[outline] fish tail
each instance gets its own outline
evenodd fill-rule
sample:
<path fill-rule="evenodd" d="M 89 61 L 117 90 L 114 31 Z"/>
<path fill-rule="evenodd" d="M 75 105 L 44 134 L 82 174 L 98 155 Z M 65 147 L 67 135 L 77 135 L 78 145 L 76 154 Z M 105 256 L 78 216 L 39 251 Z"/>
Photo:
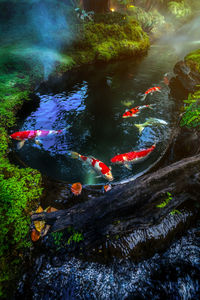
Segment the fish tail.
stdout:
<path fill-rule="evenodd" d="M 151 104 L 150 103 L 149 108 L 153 110 L 155 106 L 155 104 Z"/>
<path fill-rule="evenodd" d="M 140 135 L 141 134 L 144 128 L 143 124 L 134 124 L 139 130 Z"/>
<path fill-rule="evenodd" d="M 69 125 L 67 126 L 63 129 L 61 131 L 62 133 L 67 131 L 71 126 L 72 125 Z"/>
<path fill-rule="evenodd" d="M 79 159 L 80 154 L 76 152 L 70 151 L 71 157 L 74 159 Z"/>

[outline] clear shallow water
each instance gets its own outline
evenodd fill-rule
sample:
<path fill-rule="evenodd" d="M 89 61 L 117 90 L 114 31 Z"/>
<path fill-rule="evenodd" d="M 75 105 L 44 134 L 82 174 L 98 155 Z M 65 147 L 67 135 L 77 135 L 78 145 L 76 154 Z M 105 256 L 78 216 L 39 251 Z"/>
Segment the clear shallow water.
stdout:
<path fill-rule="evenodd" d="M 112 171 L 115 181 L 127 180 L 146 170 L 155 163 L 166 149 L 174 121 L 172 115 L 174 108 L 173 100 L 169 95 L 169 90 L 163 81 L 163 75 L 172 69 L 172 65 L 178 60 L 170 48 L 162 54 L 163 46 L 158 47 L 152 47 L 147 57 L 137 61 L 135 59 L 104 65 L 88 66 L 80 71 L 76 78 L 64 80 L 38 92 L 40 103 L 39 107 L 28 116 L 22 123 L 19 130 L 52 129 L 62 129 L 69 125 L 71 126 L 64 134 L 43 138 L 41 147 L 31 142 L 27 142 L 23 148 L 18 152 L 21 158 L 31 166 L 54 178 L 70 182 L 75 181 L 80 181 L 85 184 L 93 184 L 107 182 L 102 178 L 97 178 L 95 173 L 87 166 L 78 161 L 71 158 L 69 151 L 75 151 L 81 154 L 95 157 L 110 166 L 110 159 L 115 155 L 131 151 L 147 148 L 156 142 L 156 149 L 144 160 L 132 166 L 132 171 L 122 166 L 112 166 Z M 144 123 L 150 117 L 154 117 L 168 121 L 168 126 L 146 127 L 141 135 L 133 123 Z M 126 109 L 145 104 L 154 104 L 154 109 L 143 109 L 137 118 L 122 119 L 122 115 Z M 162 92 L 147 97 L 145 101 L 141 101 L 142 95 L 147 89 L 154 86 L 161 86 Z M 124 105 L 124 101 L 134 101 L 129 107 Z"/>

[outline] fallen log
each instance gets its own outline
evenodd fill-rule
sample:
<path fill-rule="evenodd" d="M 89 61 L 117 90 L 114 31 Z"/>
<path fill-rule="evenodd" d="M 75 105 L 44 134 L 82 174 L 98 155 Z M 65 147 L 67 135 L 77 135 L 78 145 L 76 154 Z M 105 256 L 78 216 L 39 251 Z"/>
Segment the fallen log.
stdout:
<path fill-rule="evenodd" d="M 134 181 L 116 186 L 110 191 L 103 196 L 91 199 L 83 203 L 76 204 L 71 208 L 50 213 L 32 214 L 32 221 L 39 220 L 43 220 L 51 226 L 50 232 L 62 230 L 69 226 L 73 226 L 76 230 L 83 231 L 86 244 L 92 245 L 99 242 L 104 237 L 109 234 L 111 236 L 115 234 L 127 233 L 136 228 L 143 228 L 158 223 L 171 211 L 187 201 L 196 201 L 199 199 L 200 181 L 200 155 L 196 155 L 182 160 L 172 164 L 157 171 L 143 176 Z M 156 206 L 167 198 L 167 192 L 171 193 L 172 199 L 167 205 L 162 208 Z"/>

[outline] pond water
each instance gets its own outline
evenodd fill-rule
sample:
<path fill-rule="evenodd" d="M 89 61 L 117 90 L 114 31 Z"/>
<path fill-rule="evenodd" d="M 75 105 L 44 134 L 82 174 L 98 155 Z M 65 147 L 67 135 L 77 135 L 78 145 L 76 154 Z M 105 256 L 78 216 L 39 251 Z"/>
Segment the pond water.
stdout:
<path fill-rule="evenodd" d="M 167 49 L 161 46 L 153 46 L 147 56 L 141 60 L 134 59 L 105 65 L 101 64 L 80 69 L 75 79 L 65 79 L 61 82 L 49 85 L 44 89 L 39 89 L 37 95 L 40 99 L 40 106 L 28 116 L 20 125 L 19 130 L 54 129 L 62 129 L 70 125 L 68 129 L 62 134 L 40 139 L 41 147 L 33 142 L 26 142 L 23 148 L 18 151 L 21 158 L 31 166 L 54 178 L 70 182 L 79 181 L 85 184 L 93 184 L 107 182 L 102 177 L 98 178 L 91 168 L 79 161 L 71 158 L 70 151 L 74 151 L 87 156 L 92 156 L 100 160 L 110 167 L 110 159 L 115 155 L 137 150 L 145 149 L 156 143 L 156 149 L 145 159 L 132 166 L 131 170 L 121 166 L 112 165 L 112 173 L 114 177 L 114 182 L 127 180 L 135 177 L 149 168 L 161 157 L 167 146 L 171 130 L 174 124 L 174 103 L 169 94 L 169 87 L 163 83 L 163 75 L 172 69 L 172 65 L 178 60 L 171 49 Z M 153 104 L 153 109 L 146 108 L 141 111 L 138 117 L 123 119 L 122 115 L 126 109 L 145 104 Z M 158 126 L 147 126 L 141 134 L 134 124 L 143 123 L 150 117 L 164 120 L 169 124 Z M 144 102 L 142 99 L 144 92 L 154 86 L 161 86 L 161 93 L 156 92 L 152 95 L 148 95 Z"/>
<path fill-rule="evenodd" d="M 115 181 L 128 180 L 147 170 L 160 158 L 167 147 L 171 131 L 176 121 L 176 106 L 168 88 L 163 81 L 163 75 L 167 72 L 172 72 L 174 64 L 185 56 L 191 50 L 199 47 L 199 40 L 190 40 L 185 34 L 189 27 L 183 30 L 183 35 L 164 40 L 152 46 L 148 54 L 145 58 L 138 60 L 133 59 L 106 65 L 90 66 L 80 69 L 77 77 L 68 79 L 39 89 L 37 94 L 40 99 L 40 103 L 37 109 L 19 123 L 19 130 L 36 129 L 61 129 L 71 124 L 65 134 L 42 140 L 42 147 L 28 141 L 21 150 L 17 150 L 21 158 L 31 166 L 38 169 L 52 177 L 69 181 L 79 181 L 90 184 L 104 182 L 102 178 L 98 178 L 85 166 L 79 161 L 70 159 L 69 151 L 76 151 L 86 155 L 92 155 L 109 165 L 110 158 L 116 154 L 148 147 L 156 143 L 156 149 L 147 159 L 133 166 L 132 170 L 117 166 L 112 168 Z M 200 246 L 199 231 L 199 224 L 194 228 L 188 231 L 186 235 L 176 241 L 163 253 L 155 254 L 152 258 L 136 263 L 128 259 L 124 260 L 115 259 L 106 265 L 70 257 L 67 252 L 57 255 L 53 252 L 37 253 L 37 258 L 32 262 L 31 271 L 24 275 L 18 286 L 18 299 L 148 299 L 200 299 L 200 286 L 199 282 L 200 274 Z M 146 109 L 135 119 L 122 119 L 122 115 L 125 110 L 124 101 L 134 101 L 133 107 L 138 105 L 149 104 L 155 104 L 154 110 Z M 147 127 L 140 136 L 134 123 L 143 123 L 148 117 L 154 117 L 168 121 L 168 126 L 152 127 Z M 162 92 L 147 97 L 145 101 L 141 101 L 142 92 L 153 86 L 161 86 Z M 161 226 L 161 233 L 164 231 Z"/>

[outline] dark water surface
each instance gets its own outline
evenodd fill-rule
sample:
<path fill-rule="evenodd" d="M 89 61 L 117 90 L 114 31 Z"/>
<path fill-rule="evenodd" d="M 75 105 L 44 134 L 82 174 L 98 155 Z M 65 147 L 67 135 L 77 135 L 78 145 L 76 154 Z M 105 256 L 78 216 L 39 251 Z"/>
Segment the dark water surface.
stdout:
<path fill-rule="evenodd" d="M 147 148 L 156 142 L 156 149 L 144 160 L 132 166 L 132 171 L 122 166 L 112 166 L 112 171 L 115 181 L 122 181 L 136 176 L 150 167 L 161 157 L 167 146 L 171 130 L 174 123 L 174 103 L 169 94 L 169 87 L 163 83 L 163 75 L 172 69 L 173 64 L 177 61 L 177 56 L 172 50 L 160 45 L 159 47 L 153 46 L 146 57 L 140 60 L 133 59 L 105 65 L 88 66 L 80 70 L 75 79 L 68 79 L 39 90 L 37 94 L 40 99 L 40 106 L 28 116 L 20 126 L 19 130 L 53 129 L 62 129 L 70 125 L 71 127 L 63 134 L 40 139 L 42 146 L 37 145 L 30 141 L 26 142 L 24 147 L 18 151 L 21 158 L 31 166 L 54 178 L 64 180 L 69 182 L 80 181 L 85 184 L 93 184 L 106 182 L 103 178 L 97 178 L 96 173 L 92 172 L 90 167 L 77 160 L 72 159 L 69 151 L 74 151 L 87 156 L 92 156 L 102 161 L 110 167 L 110 160 L 114 155 Z M 153 109 L 146 108 L 142 110 L 138 117 L 134 118 L 123 119 L 122 115 L 126 109 L 145 104 L 154 104 Z M 157 118 L 167 121 L 169 125 L 147 126 L 140 135 L 139 130 L 133 125 L 137 123 L 143 123 L 150 117 Z M 141 101 L 142 95 L 147 89 L 154 86 L 161 86 L 161 92 L 148 96 L 145 101 Z M 131 102 L 128 107 L 126 102 Z"/>

